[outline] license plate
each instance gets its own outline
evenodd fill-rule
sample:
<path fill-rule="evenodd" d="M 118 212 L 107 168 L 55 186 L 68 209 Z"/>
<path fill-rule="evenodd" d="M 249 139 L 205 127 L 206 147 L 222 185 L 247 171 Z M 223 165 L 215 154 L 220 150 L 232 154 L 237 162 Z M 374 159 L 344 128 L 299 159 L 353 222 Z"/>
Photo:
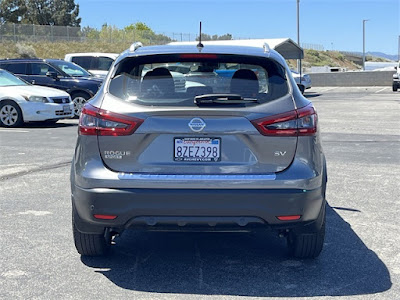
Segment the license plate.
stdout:
<path fill-rule="evenodd" d="M 174 138 L 174 161 L 201 162 L 215 162 L 220 161 L 221 138 L 197 137 L 186 137 L 184 138 Z"/>
<path fill-rule="evenodd" d="M 63 112 L 66 113 L 71 113 L 72 111 L 70 106 L 68 105 L 64 105 L 63 108 Z"/>

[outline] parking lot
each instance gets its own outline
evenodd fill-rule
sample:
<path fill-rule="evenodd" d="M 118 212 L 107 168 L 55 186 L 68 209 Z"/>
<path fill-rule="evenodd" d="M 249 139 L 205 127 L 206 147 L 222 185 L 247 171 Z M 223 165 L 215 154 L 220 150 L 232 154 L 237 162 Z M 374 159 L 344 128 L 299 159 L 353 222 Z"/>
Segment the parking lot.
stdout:
<path fill-rule="evenodd" d="M 295 260 L 288 257 L 285 241 L 272 232 L 238 233 L 149 233 L 126 231 L 116 242 L 111 256 L 100 258 L 81 258 L 75 249 L 72 238 L 69 170 L 77 133 L 77 120 L 64 120 L 54 125 L 32 124 L 16 129 L 0 128 L 1 165 L 0 174 L 0 226 L 2 233 L 0 239 L 0 299 L 7 299 L 246 299 L 269 298 L 290 299 L 295 297 L 321 299 L 333 296 L 343 299 L 400 299 L 400 236 L 399 232 L 400 192 L 400 92 L 394 93 L 390 87 L 363 87 L 357 88 L 323 87 L 307 90 L 306 95 L 317 108 L 322 139 L 328 165 L 327 216 L 327 234 L 325 247 L 319 258 L 312 260 Z"/>

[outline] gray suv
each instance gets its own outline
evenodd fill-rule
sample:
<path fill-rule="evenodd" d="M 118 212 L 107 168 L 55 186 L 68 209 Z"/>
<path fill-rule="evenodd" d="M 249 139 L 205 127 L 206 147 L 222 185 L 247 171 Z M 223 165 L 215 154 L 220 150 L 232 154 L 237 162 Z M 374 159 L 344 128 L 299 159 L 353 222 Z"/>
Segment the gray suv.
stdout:
<path fill-rule="evenodd" d="M 272 229 L 287 239 L 289 254 L 299 258 L 312 258 L 319 255 L 324 244 L 327 171 L 319 135 L 317 114 L 311 102 L 302 96 L 284 59 L 267 45 L 263 47 L 182 45 L 171 45 L 144 47 L 134 44 L 115 61 L 104 84 L 94 98 L 83 108 L 79 123 L 79 133 L 71 171 L 73 234 L 77 251 L 83 255 L 103 255 L 109 251 L 113 236 L 120 235 L 125 229 L 142 230 L 250 231 L 257 229 Z M 176 89 L 168 65 L 196 66 L 197 70 L 208 70 L 211 65 L 216 75 L 222 70 L 234 70 L 233 77 L 217 77 L 211 82 L 196 81 L 200 76 L 186 81 L 184 89 Z"/>

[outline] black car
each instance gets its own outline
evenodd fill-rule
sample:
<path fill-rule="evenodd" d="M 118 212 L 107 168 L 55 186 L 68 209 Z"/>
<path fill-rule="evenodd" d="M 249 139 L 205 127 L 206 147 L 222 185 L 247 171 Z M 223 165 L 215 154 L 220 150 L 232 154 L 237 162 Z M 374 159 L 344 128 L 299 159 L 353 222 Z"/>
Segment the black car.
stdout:
<path fill-rule="evenodd" d="M 5 60 L 0 60 L 0 68 L 7 70 L 17 75 L 32 84 L 46 86 L 64 90 L 70 94 L 74 104 L 74 115 L 79 116 L 82 108 L 85 103 L 96 94 L 102 83 L 102 79 L 97 78 L 76 64 L 62 60 L 52 59 L 7 59 Z"/>

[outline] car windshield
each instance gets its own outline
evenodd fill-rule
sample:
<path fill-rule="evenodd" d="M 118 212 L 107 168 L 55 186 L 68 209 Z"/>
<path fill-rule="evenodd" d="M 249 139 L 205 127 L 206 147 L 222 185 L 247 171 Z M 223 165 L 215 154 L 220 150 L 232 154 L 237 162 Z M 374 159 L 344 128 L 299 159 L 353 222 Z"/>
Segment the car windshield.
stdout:
<path fill-rule="evenodd" d="M 257 105 L 285 96 L 289 91 L 284 67 L 273 60 L 262 57 L 235 55 L 193 54 L 177 54 L 127 58 L 119 63 L 115 74 L 109 83 L 108 89 L 111 94 L 126 101 L 138 104 L 155 106 L 168 105 L 178 106 L 215 105 Z"/>
<path fill-rule="evenodd" d="M 8 72 L 3 70 L 0 70 L 0 86 L 17 86 L 28 85 L 26 82 Z"/>
<path fill-rule="evenodd" d="M 59 60 L 61 61 L 52 61 L 52 63 L 64 72 L 69 75 L 75 77 L 89 77 L 93 75 L 84 69 L 81 67 L 77 65 L 66 61 L 63 61 Z"/>

